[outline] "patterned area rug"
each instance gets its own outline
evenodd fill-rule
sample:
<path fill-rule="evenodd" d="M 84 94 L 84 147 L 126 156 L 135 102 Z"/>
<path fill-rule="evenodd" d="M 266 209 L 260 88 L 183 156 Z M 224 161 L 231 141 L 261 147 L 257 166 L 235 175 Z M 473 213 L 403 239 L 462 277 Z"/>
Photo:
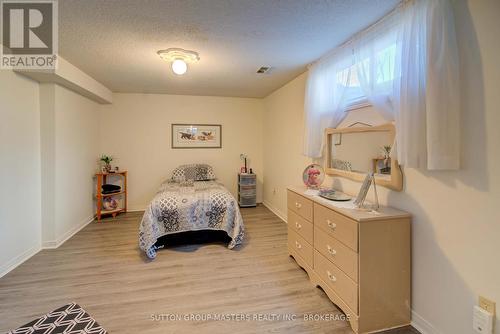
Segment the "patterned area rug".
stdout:
<path fill-rule="evenodd" d="M 64 306 L 29 323 L 15 330 L 9 332 L 6 334 L 107 334 L 107 331 L 103 328 L 83 309 L 77 303 L 73 303 Z"/>

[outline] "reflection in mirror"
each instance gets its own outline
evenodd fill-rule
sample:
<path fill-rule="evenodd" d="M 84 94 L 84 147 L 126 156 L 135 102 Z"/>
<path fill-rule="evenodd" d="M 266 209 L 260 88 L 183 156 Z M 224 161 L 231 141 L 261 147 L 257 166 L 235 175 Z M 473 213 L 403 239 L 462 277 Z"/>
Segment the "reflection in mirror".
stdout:
<path fill-rule="evenodd" d="M 332 128 L 326 130 L 327 140 L 327 148 L 326 173 L 330 175 L 338 175 L 358 181 L 362 181 L 365 177 L 367 173 L 374 173 L 376 184 L 400 191 L 403 187 L 402 178 L 402 173 L 397 160 L 391 157 L 391 152 L 395 137 L 395 129 L 393 124 L 389 123 L 384 125 L 343 128 L 338 129 Z"/>
<path fill-rule="evenodd" d="M 365 174 L 371 172 L 379 176 L 390 178 L 391 170 L 391 162 L 390 153 L 393 140 L 389 131 L 382 132 L 365 132 L 343 133 L 336 133 L 331 136 L 331 160 L 330 164 L 331 168 L 347 171 L 357 172 Z"/>

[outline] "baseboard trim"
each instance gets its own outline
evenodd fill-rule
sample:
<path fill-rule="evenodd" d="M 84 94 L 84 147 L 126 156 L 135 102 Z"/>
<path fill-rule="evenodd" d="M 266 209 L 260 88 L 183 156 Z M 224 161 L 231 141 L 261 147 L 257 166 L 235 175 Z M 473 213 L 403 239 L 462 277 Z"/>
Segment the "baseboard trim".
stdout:
<path fill-rule="evenodd" d="M 93 221 L 94 221 L 94 215 L 88 217 L 83 220 L 76 226 L 68 231 L 61 237 L 55 240 L 43 241 L 42 244 L 42 249 L 54 249 L 59 247 L 72 237 L 81 230 Z"/>
<path fill-rule="evenodd" d="M 411 326 L 413 327 L 422 334 L 442 334 L 442 332 L 441 332 L 434 327 L 431 323 L 426 320 L 421 316 L 419 314 L 412 310 L 412 317 Z"/>
<path fill-rule="evenodd" d="M 37 245 L 33 247 L 20 254 L 8 262 L 4 265 L 0 266 L 0 278 L 4 276 L 10 272 L 36 254 L 42 249 L 41 245 Z"/>
<path fill-rule="evenodd" d="M 139 207 L 127 208 L 127 212 L 144 212 L 146 210 L 146 206 L 142 207 Z"/>
<path fill-rule="evenodd" d="M 264 201 L 263 200 L 262 204 L 286 223 L 287 223 L 287 219 L 285 214 L 283 214 L 280 210 L 268 203 Z"/>

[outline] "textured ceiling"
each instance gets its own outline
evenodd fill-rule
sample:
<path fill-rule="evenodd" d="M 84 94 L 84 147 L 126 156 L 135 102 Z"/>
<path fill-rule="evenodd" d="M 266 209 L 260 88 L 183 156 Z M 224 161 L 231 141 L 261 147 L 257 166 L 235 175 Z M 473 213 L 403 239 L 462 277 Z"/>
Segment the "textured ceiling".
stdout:
<path fill-rule="evenodd" d="M 253 97 L 264 97 L 306 70 L 306 64 L 314 61 L 358 31 L 374 22 L 397 5 L 398 0 L 174 0 L 59 0 L 59 49 L 60 55 L 115 92 L 140 93 L 153 93 Z M 172 73 L 168 64 L 160 59 L 156 50 L 177 47 L 198 51 L 202 60 L 190 66 L 187 75 L 177 76 Z M 255 73 L 260 66 L 273 66 L 268 74 L 260 75 Z"/>

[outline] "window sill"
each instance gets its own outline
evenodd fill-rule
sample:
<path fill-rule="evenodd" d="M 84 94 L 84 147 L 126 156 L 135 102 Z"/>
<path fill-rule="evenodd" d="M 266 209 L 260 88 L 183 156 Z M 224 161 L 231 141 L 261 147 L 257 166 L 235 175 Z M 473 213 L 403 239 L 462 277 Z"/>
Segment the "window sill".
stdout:
<path fill-rule="evenodd" d="M 350 104 L 346 107 L 345 112 L 356 111 L 356 110 L 368 107 L 371 107 L 372 105 L 368 100 L 364 99 L 365 100 L 358 101 Z"/>

